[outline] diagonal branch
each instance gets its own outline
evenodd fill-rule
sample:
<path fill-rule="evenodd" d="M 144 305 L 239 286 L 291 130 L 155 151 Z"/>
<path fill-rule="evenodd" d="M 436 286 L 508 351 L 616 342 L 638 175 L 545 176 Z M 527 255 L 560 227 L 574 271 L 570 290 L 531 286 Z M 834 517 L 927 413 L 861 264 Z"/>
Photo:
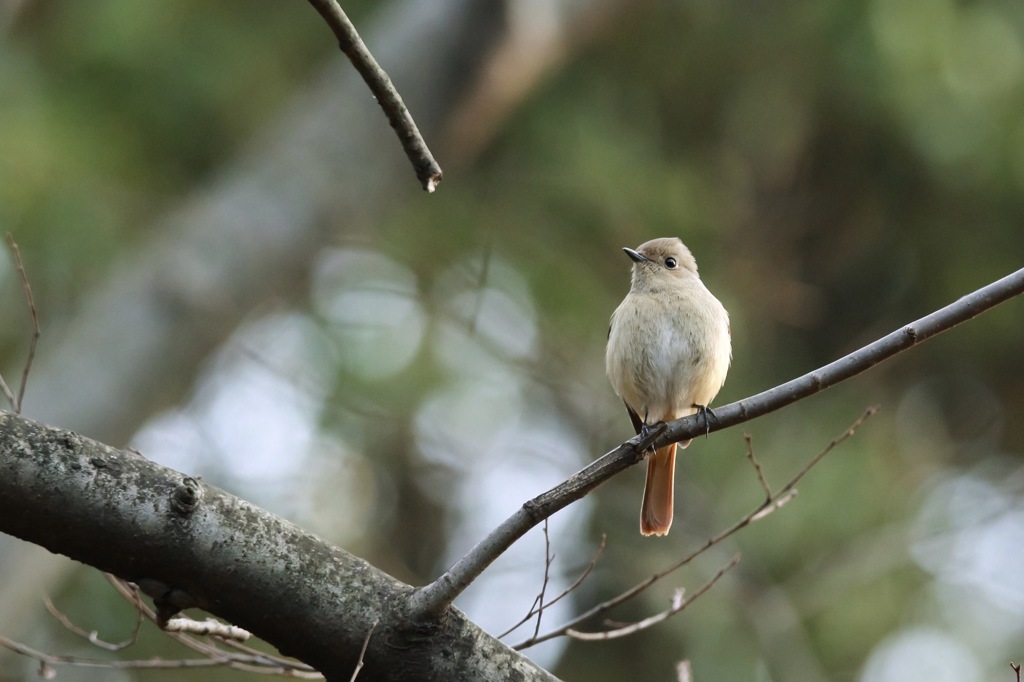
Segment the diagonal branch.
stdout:
<path fill-rule="evenodd" d="M 415 171 L 425 191 L 431 194 L 442 179 L 442 170 L 428 148 L 403 100 L 387 74 L 374 58 L 344 11 L 336 0 L 308 0 L 323 18 L 338 38 L 340 48 L 352 63 L 371 91 L 386 115 Z"/>
<path fill-rule="evenodd" d="M 839 436 L 834 438 L 820 451 L 787 483 L 775 493 L 769 491 L 765 500 L 757 507 L 745 516 L 724 530 L 711 537 L 702 545 L 691 553 L 616 596 L 598 604 L 556 629 L 513 645 L 513 649 L 520 650 L 568 633 L 581 624 L 637 596 L 665 577 L 677 571 L 750 524 L 760 520 L 782 507 L 796 496 L 796 484 L 819 462 L 840 444 L 852 436 L 865 421 L 877 412 L 877 407 L 871 406 Z M 688 601 L 692 601 L 722 576 L 720 575 Z"/>
<path fill-rule="evenodd" d="M 441 613 L 499 556 L 530 529 L 548 517 L 584 496 L 613 476 L 642 460 L 647 447 L 660 447 L 739 424 L 779 409 L 865 371 L 894 355 L 974 317 L 1024 292 L 1023 268 L 877 340 L 817 370 L 756 395 L 716 409 L 709 425 L 700 414 L 669 422 L 665 429 L 645 439 L 637 436 L 621 444 L 556 487 L 528 501 L 436 580 L 412 593 L 407 607 L 415 614 Z"/>

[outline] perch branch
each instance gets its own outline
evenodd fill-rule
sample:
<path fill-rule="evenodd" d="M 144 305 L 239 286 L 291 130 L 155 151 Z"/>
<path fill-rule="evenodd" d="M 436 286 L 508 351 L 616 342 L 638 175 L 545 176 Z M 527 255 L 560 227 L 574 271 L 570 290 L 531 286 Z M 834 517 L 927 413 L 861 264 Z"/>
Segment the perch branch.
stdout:
<path fill-rule="evenodd" d="M 978 315 L 1011 298 L 1024 292 L 1023 268 L 877 340 L 817 370 L 756 395 L 716 409 L 709 426 L 699 414 L 670 422 L 662 429 L 643 438 L 639 435 L 621 444 L 556 487 L 528 501 L 436 580 L 414 592 L 409 598 L 408 607 L 414 615 L 440 614 L 504 551 L 538 523 L 582 497 L 613 476 L 642 460 L 647 449 L 696 437 L 710 431 L 718 431 L 772 412 L 854 376 L 901 352 Z"/>

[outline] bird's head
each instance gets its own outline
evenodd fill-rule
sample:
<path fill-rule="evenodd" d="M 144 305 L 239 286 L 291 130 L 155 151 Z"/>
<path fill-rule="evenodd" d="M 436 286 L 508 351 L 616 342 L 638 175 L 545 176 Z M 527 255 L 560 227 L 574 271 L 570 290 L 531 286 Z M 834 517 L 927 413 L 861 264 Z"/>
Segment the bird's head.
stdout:
<path fill-rule="evenodd" d="M 672 281 L 697 276 L 697 266 L 694 258 L 689 250 L 678 237 L 652 239 L 634 249 L 624 248 L 625 253 L 633 260 L 633 284 L 663 281 Z"/>

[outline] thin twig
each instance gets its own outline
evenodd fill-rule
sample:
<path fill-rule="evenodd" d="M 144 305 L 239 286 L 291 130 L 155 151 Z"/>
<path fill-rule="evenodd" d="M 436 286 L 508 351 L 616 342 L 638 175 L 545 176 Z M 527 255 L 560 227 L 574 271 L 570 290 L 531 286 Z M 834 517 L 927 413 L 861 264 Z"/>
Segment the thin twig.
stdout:
<path fill-rule="evenodd" d="M 92 644 L 100 648 L 110 651 L 119 651 L 133 645 L 137 640 L 144 618 L 143 612 L 136 608 L 136 621 L 132 631 L 127 639 L 117 643 L 107 642 L 99 638 L 97 631 L 86 631 L 73 623 L 65 614 L 58 610 L 49 597 L 44 597 L 44 604 L 50 614 L 60 622 L 64 628 L 73 633 L 86 639 Z"/>
<path fill-rule="evenodd" d="M 10 403 L 13 409 L 17 407 L 17 399 L 16 397 L 0 373 L 0 389 L 3 393 Z"/>
<path fill-rule="evenodd" d="M 538 637 L 531 638 L 512 646 L 513 649 L 521 650 L 556 637 L 565 635 L 568 630 L 635 597 L 666 576 L 680 569 L 743 528 L 763 518 L 779 508 L 796 495 L 795 486 L 810 470 L 817 463 L 840 443 L 850 437 L 865 420 L 877 412 L 877 407 L 870 407 L 839 436 L 835 438 L 821 451 L 791 480 L 777 492 L 772 494 L 756 508 L 731 526 L 708 539 L 700 548 L 666 568 L 652 575 L 643 581 L 612 598 L 596 605 L 560 627 Z"/>
<path fill-rule="evenodd" d="M 14 652 L 34 659 L 48 665 L 72 665 L 82 667 L 96 667 L 116 669 L 167 669 L 212 667 L 228 665 L 228 661 L 211 658 L 170 660 L 158 658 L 122 661 L 118 660 L 102 660 L 71 656 L 52 655 L 37 650 L 0 635 L 0 645 Z"/>
<path fill-rule="evenodd" d="M 1021 682 L 1021 665 L 1011 662 L 1010 665 L 1011 669 L 1015 671 L 1016 677 L 1016 682 Z"/>
<path fill-rule="evenodd" d="M 769 502 L 773 502 L 787 494 L 794 489 L 796 485 L 811 469 L 840 444 L 854 435 L 863 423 L 881 409 L 877 405 L 866 408 L 865 412 L 841 434 L 832 439 L 829 444 L 813 457 L 797 474 L 769 499 Z"/>
<path fill-rule="evenodd" d="M 761 465 L 754 454 L 752 442 L 752 436 L 748 433 L 744 433 L 744 438 L 747 448 L 747 457 L 753 466 L 761 486 L 766 496 L 766 499 L 770 499 L 772 495 L 770 486 L 767 481 Z"/>
<path fill-rule="evenodd" d="M 379 618 L 376 618 L 371 625 L 364 640 L 359 656 L 358 660 L 349 682 L 355 682 L 359 673 L 364 665 L 364 659 L 373 631 L 379 622 Z"/>
<path fill-rule="evenodd" d="M 605 548 L 607 535 L 602 532 L 601 540 L 593 558 L 577 579 L 557 596 L 545 604 L 545 609 L 556 603 L 579 587 L 592 571 Z"/>
<path fill-rule="evenodd" d="M 33 331 L 17 397 L 0 375 L 0 388 L 11 403 L 16 414 L 20 414 L 29 376 L 35 356 L 37 344 L 41 334 L 37 311 L 34 301 L 31 287 L 18 246 L 10 232 L 6 234 L 7 243 L 15 259 L 15 263 L 27 302 L 33 326 Z"/>
<path fill-rule="evenodd" d="M 277 656 L 248 647 L 234 640 L 220 640 L 226 646 L 242 653 L 238 654 L 225 651 L 211 643 L 199 640 L 185 633 L 165 631 L 165 634 L 185 646 L 203 655 L 226 659 L 226 664 L 235 669 L 272 674 L 283 674 L 308 679 L 319 679 L 323 676 L 307 664 L 295 660 Z M 135 606 L 146 619 L 155 624 L 158 620 L 156 613 L 143 602 L 137 586 L 108 573 L 104 576 L 121 596 Z"/>
<path fill-rule="evenodd" d="M 352 63 L 377 100 L 395 131 L 406 154 L 412 164 L 424 190 L 432 194 L 443 177 L 442 170 L 430 151 L 408 109 L 387 74 L 370 53 L 354 26 L 336 0 L 308 0 L 327 23 L 338 39 L 340 48 Z"/>
<path fill-rule="evenodd" d="M 204 658 L 170 660 L 159 658 L 128 660 L 104 660 L 73 656 L 54 655 L 39 651 L 33 648 L 0 635 L 0 646 L 40 662 L 40 674 L 47 678 L 52 677 L 51 666 L 64 665 L 83 667 L 114 669 L 185 669 L 219 667 L 230 667 L 237 670 L 310 679 L 323 679 L 321 674 L 288 667 L 271 667 L 244 663 L 236 655 L 222 652 L 218 655 Z"/>
<path fill-rule="evenodd" d="M 537 606 L 536 611 L 536 621 L 534 633 L 534 638 L 538 635 L 540 630 L 545 603 L 544 600 L 550 576 L 550 568 L 553 561 L 553 558 L 550 552 L 549 520 L 545 518 L 543 530 L 545 543 L 545 561 L 544 574 L 541 589 L 536 601 Z"/>
<path fill-rule="evenodd" d="M 544 608 L 548 608 L 562 599 L 579 587 L 592 571 L 605 548 L 607 538 L 606 534 L 602 534 L 601 540 L 597 549 L 592 559 L 575 581 L 559 594 L 544 605 Z M 535 599 L 534 605 L 523 618 L 504 632 L 499 635 L 498 639 L 503 638 L 520 627 L 529 620 L 536 614 L 537 603 Z"/>
<path fill-rule="evenodd" d="M 597 641 L 617 638 L 630 635 L 653 626 L 679 613 L 712 588 L 725 574 L 739 563 L 741 557 L 737 554 L 724 566 L 717 572 L 715 576 L 690 597 L 684 600 L 682 590 L 678 590 L 674 596 L 671 608 L 637 622 L 616 629 L 596 632 L 584 632 L 567 627 L 564 634 L 573 638 L 586 641 Z"/>
<path fill-rule="evenodd" d="M 438 578 L 410 595 L 408 606 L 412 615 L 425 617 L 441 613 L 499 556 L 538 523 L 582 497 L 618 473 L 643 460 L 644 447 L 651 445 L 656 448 L 736 425 L 779 409 L 852 377 L 899 353 L 976 316 L 1024 292 L 1024 269 L 1021 269 L 873 342 L 817 370 L 756 395 L 716 409 L 710 425 L 701 416 L 690 416 L 669 422 L 654 440 L 637 436 L 623 443 L 556 487 L 528 501 Z"/>

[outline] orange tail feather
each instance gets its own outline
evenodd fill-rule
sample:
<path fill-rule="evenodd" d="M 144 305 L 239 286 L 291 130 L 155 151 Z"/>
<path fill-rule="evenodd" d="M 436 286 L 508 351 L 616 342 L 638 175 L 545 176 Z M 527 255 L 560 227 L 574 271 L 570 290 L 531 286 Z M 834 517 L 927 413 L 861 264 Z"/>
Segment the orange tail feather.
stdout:
<path fill-rule="evenodd" d="M 673 500 L 676 445 L 674 443 L 658 450 L 648 458 L 648 466 L 641 513 L 641 533 L 646 536 L 653 535 L 666 535 L 669 531 L 673 518 Z"/>

